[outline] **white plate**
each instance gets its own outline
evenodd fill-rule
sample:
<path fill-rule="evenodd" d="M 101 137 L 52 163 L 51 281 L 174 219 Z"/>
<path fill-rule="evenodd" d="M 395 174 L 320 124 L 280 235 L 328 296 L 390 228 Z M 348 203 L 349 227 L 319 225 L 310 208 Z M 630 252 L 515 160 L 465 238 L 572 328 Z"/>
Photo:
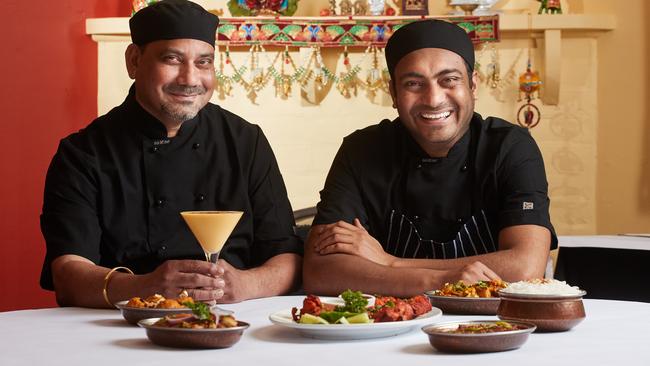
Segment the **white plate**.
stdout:
<path fill-rule="evenodd" d="M 281 326 L 294 329 L 303 337 L 330 340 L 344 340 L 365 339 L 385 337 L 397 335 L 408 332 L 424 324 L 431 323 L 433 319 L 440 317 L 443 312 L 439 309 L 434 307 L 431 311 L 414 319 L 406 321 L 386 322 L 362 324 L 302 324 L 294 322 L 292 318 L 290 309 L 279 311 L 271 314 L 269 318 L 272 323 Z"/>

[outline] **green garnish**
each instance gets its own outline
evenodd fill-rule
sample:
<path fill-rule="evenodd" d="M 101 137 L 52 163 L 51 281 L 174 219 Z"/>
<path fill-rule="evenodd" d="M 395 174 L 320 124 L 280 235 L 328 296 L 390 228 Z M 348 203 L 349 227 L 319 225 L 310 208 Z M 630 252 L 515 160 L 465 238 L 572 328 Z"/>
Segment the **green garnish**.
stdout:
<path fill-rule="evenodd" d="M 210 306 L 202 302 L 186 302 L 181 303 L 191 309 L 193 314 L 200 320 L 207 320 L 211 319 Z"/>
<path fill-rule="evenodd" d="M 476 283 L 476 287 L 481 288 L 487 288 L 489 286 L 489 282 L 485 281 L 479 281 Z"/>
<path fill-rule="evenodd" d="M 341 294 L 341 296 L 345 302 L 345 306 L 337 306 L 335 310 L 339 312 L 360 313 L 365 311 L 368 304 L 368 300 L 364 297 L 360 291 L 353 291 L 348 289 Z"/>

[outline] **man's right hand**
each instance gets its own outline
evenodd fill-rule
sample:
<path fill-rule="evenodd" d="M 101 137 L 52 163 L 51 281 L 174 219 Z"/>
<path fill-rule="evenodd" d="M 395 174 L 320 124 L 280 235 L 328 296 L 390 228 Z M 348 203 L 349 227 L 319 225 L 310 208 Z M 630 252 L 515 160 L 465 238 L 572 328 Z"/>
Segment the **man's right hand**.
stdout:
<path fill-rule="evenodd" d="M 153 294 L 157 293 L 169 298 L 174 298 L 178 296 L 181 291 L 186 290 L 189 296 L 198 301 L 204 301 L 217 300 L 224 295 L 224 280 L 220 277 L 223 271 L 219 271 L 217 265 L 206 261 L 194 260 L 168 260 L 162 264 L 151 273 L 139 276 L 142 287 L 139 291 L 143 294 Z"/>
<path fill-rule="evenodd" d="M 465 265 L 457 269 L 450 269 L 445 277 L 445 281 L 449 283 L 454 283 L 461 280 L 467 284 L 473 284 L 479 281 L 502 280 L 499 276 L 482 262 L 476 261 Z"/>

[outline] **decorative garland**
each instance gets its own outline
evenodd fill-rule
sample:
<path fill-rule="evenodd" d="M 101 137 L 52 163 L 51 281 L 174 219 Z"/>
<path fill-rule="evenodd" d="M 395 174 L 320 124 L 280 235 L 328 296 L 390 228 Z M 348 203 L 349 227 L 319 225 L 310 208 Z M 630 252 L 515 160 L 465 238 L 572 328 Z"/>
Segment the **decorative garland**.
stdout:
<path fill-rule="evenodd" d="M 230 55 L 230 49 L 227 45 L 224 51 L 219 50 L 219 65 L 216 71 L 216 89 L 218 97 L 223 99 L 228 96 L 232 96 L 233 84 L 240 84 L 247 93 L 247 97 L 254 102 L 259 92 L 267 86 L 272 79 L 276 95 L 285 100 L 291 95 L 294 83 L 304 89 L 313 80 L 317 87 L 322 87 L 334 82 L 338 91 L 346 98 L 356 96 L 359 88 L 366 90 L 370 96 L 374 96 L 379 90 L 388 93 L 389 74 L 387 69 L 381 62 L 383 49 L 370 45 L 364 52 L 363 58 L 355 65 L 351 65 L 347 47 L 345 47 L 343 54 L 343 63 L 345 71 L 338 76 L 324 64 L 319 47 L 315 46 L 311 48 L 311 53 L 300 66 L 296 65 L 287 47 L 280 51 L 271 59 L 265 48 L 258 44 L 251 47 L 247 58 L 240 67 L 235 64 Z M 372 57 L 372 64 L 363 80 L 359 75 L 363 66 L 367 61 L 368 57 Z M 263 67 L 259 64 L 262 57 L 267 64 Z M 227 64 L 231 72 L 230 76 L 226 74 Z"/>

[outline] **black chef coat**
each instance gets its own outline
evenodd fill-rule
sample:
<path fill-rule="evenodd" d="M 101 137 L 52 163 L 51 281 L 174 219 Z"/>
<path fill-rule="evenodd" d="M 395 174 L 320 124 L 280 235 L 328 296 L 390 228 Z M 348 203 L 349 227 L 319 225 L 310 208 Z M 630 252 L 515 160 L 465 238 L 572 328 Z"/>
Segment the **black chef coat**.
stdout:
<path fill-rule="evenodd" d="M 270 145 L 259 127 L 213 104 L 208 104 L 192 119 L 183 123 L 176 137 L 168 138 L 165 126 L 143 109 L 135 99 L 133 86 L 124 103 L 94 121 L 84 129 L 62 140 L 47 173 L 41 227 L 48 248 L 41 275 L 41 287 L 53 290 L 50 264 L 53 259 L 64 254 L 80 255 L 104 267 L 127 266 L 136 273 L 149 273 L 166 259 L 205 259 L 202 249 L 180 216 L 180 211 L 199 210 L 236 210 L 245 212 L 221 253 L 221 257 L 237 268 L 244 269 L 259 266 L 271 257 L 283 253 L 301 253 L 303 246 L 293 230 L 295 223 L 284 183 Z"/>
<path fill-rule="evenodd" d="M 327 224 L 342 220 L 350 222 L 356 217 L 382 245 L 385 251 L 399 257 L 422 258 L 456 258 L 498 251 L 498 234 L 501 229 L 512 225 L 533 224 L 543 226 L 551 231 L 553 249 L 557 246 L 557 239 L 549 217 L 549 202 L 546 177 L 541 153 L 527 130 L 494 117 L 484 119 L 475 112 L 468 130 L 443 158 L 431 158 L 422 150 L 399 120 L 383 122 L 357 131 L 346 137 L 335 158 L 322 191 L 314 224 Z"/>

